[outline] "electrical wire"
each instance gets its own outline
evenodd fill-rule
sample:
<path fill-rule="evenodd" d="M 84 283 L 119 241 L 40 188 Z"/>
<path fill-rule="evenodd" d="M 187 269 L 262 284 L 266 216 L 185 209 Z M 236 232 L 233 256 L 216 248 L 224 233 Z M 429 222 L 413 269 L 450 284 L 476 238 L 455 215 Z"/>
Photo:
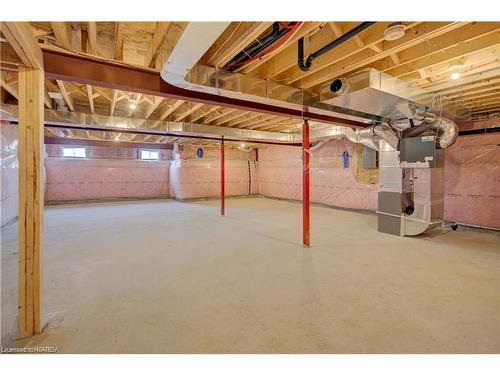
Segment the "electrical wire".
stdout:
<path fill-rule="evenodd" d="M 295 31 L 304 23 L 302 22 L 298 22 L 292 26 L 288 25 L 283 27 L 290 30 L 285 36 L 284 36 L 267 48 L 252 58 L 235 64 L 230 65 L 225 69 L 233 69 L 237 67 L 240 69 L 244 66 L 254 61 L 262 58 L 269 54 L 281 46 L 286 42 L 293 36 Z"/>

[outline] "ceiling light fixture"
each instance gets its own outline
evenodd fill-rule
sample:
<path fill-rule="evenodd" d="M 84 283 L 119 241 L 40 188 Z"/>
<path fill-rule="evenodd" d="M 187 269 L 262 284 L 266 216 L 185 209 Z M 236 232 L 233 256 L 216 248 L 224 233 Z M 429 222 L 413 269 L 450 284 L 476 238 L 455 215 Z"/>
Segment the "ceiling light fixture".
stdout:
<path fill-rule="evenodd" d="M 405 35 L 406 27 L 406 26 L 399 22 L 397 22 L 389 25 L 384 31 L 384 39 L 387 41 L 393 41 L 397 40 L 401 38 Z"/>
<path fill-rule="evenodd" d="M 457 64 L 456 64 L 449 67 L 449 71 L 451 72 L 450 78 L 453 80 L 456 80 L 460 78 L 460 72 L 463 68 L 463 65 Z"/>
<path fill-rule="evenodd" d="M 136 103 L 135 102 L 131 102 L 130 105 L 130 109 L 135 110 L 136 108 Z"/>

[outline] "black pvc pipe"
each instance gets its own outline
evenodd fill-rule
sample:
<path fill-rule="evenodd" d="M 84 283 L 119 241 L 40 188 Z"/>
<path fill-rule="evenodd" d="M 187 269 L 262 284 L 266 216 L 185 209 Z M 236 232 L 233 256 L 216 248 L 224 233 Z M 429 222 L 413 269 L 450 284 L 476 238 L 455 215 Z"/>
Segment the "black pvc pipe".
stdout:
<path fill-rule="evenodd" d="M 352 38 L 358 34 L 371 26 L 377 22 L 364 22 L 362 23 L 328 44 L 316 51 L 310 54 L 304 63 L 304 37 L 300 38 L 298 42 L 298 65 L 300 69 L 304 71 L 308 71 L 312 64 L 313 60 Z"/>

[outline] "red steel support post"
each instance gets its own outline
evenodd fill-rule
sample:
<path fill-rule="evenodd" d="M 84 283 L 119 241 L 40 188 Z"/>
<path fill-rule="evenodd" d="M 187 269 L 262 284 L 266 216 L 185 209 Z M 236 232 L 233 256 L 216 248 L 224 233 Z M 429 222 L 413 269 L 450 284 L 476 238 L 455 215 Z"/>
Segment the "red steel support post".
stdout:
<path fill-rule="evenodd" d="M 303 162 L 303 246 L 309 247 L 310 243 L 310 150 L 309 125 L 308 120 L 304 120 L 302 132 L 302 140 Z"/>
<path fill-rule="evenodd" d="M 225 164 L 224 143 L 224 138 L 222 137 L 220 153 L 220 170 L 221 176 L 220 174 L 221 184 L 220 192 L 221 198 L 221 216 L 225 216 Z"/>

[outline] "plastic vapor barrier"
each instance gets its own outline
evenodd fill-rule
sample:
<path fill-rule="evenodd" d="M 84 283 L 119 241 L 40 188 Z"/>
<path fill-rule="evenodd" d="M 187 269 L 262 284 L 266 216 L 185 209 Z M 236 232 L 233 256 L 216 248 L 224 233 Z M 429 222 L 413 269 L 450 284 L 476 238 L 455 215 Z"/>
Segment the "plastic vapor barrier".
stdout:
<path fill-rule="evenodd" d="M 358 145 L 344 139 L 339 140 L 331 140 L 322 146 L 311 152 L 311 201 L 337 207 L 353 209 L 376 210 L 377 206 L 377 184 L 358 181 Z M 259 149 L 259 193 L 265 196 L 298 200 L 302 200 L 302 151 L 300 147 L 280 146 L 270 146 Z M 347 157 L 349 163 L 344 163 Z"/>
<path fill-rule="evenodd" d="M 459 137 L 455 145 L 446 150 L 445 163 L 445 219 L 449 221 L 492 228 L 500 229 L 500 133 L 493 133 Z"/>
<path fill-rule="evenodd" d="M 52 158 L 48 157 L 45 161 L 47 176 L 46 195 L 44 199 L 48 202 L 118 198 L 146 198 L 165 197 L 169 195 L 168 187 L 169 181 L 169 169 L 170 161 L 153 161 L 118 159 L 84 159 L 86 160 Z"/>
<path fill-rule="evenodd" d="M 18 216 L 18 201 L 19 197 L 18 193 L 19 165 L 17 156 L 18 144 L 17 127 L 6 122 L 0 120 L 1 132 L 1 154 L 0 158 L 1 168 L 1 226 L 12 220 Z"/>
<path fill-rule="evenodd" d="M 174 150 L 174 157 L 170 169 L 170 191 L 172 196 L 178 199 L 188 199 L 220 196 L 220 146 L 198 146 L 190 144 L 188 145 L 181 145 Z M 225 150 L 225 196 L 235 196 L 258 194 L 258 183 L 257 168 L 255 160 L 255 151 L 244 152 L 226 145 Z M 201 149 L 201 157 L 197 156 L 198 149 Z"/>

